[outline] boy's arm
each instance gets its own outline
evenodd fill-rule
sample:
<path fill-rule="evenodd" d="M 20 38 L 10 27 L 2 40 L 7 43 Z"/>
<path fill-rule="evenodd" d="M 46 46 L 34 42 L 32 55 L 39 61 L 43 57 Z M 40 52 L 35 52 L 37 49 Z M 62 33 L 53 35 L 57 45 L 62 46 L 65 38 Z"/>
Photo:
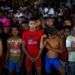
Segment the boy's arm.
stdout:
<path fill-rule="evenodd" d="M 9 55 L 10 45 L 9 47 L 10 40 L 8 38 L 7 43 L 7 49 L 6 60 L 8 59 Z"/>
<path fill-rule="evenodd" d="M 42 52 L 42 51 L 46 45 L 47 42 L 46 37 L 48 36 L 44 35 L 41 37 L 40 44 L 40 53 L 39 54 L 43 53 Z"/>
<path fill-rule="evenodd" d="M 46 44 L 46 35 L 44 35 L 41 37 L 40 43 L 40 47 L 41 51 L 45 46 Z"/>
<path fill-rule="evenodd" d="M 32 60 L 32 58 L 28 53 L 26 49 L 25 44 L 26 43 L 22 42 L 22 49 L 24 53 L 24 55 L 25 53 L 27 57 Z"/>
<path fill-rule="evenodd" d="M 40 44 L 40 48 L 38 56 L 37 55 L 36 59 L 39 58 L 39 57 L 41 54 L 46 44 L 46 35 L 42 35 L 44 36 L 41 36 Z"/>

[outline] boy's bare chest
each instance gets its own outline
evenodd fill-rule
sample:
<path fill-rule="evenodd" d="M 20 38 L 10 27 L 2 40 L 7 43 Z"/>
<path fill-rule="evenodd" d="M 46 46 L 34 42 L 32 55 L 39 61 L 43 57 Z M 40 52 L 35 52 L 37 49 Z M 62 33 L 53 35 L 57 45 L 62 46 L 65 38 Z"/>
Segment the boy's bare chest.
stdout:
<path fill-rule="evenodd" d="M 56 39 L 49 39 L 48 42 L 49 46 L 51 46 L 53 48 L 59 48 L 59 39 L 55 38 Z"/>

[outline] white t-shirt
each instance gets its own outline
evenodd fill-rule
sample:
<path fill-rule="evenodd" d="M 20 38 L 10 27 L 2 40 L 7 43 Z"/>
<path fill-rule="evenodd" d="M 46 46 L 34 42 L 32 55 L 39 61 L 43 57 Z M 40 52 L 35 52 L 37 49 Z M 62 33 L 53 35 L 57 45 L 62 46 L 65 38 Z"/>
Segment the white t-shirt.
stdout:
<path fill-rule="evenodd" d="M 72 49 L 74 49 L 73 46 L 75 47 L 75 37 L 71 35 L 69 35 L 66 40 L 66 48 L 70 47 L 71 49 L 73 51 L 68 51 L 68 61 L 75 61 L 75 51 L 73 50 Z"/>

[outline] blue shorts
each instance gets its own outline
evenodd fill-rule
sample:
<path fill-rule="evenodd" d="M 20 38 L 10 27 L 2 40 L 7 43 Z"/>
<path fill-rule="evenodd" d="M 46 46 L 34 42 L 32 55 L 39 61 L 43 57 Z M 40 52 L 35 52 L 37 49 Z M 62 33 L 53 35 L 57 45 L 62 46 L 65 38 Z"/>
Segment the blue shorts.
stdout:
<path fill-rule="evenodd" d="M 9 72 L 11 72 L 16 71 L 17 73 L 20 72 L 21 67 L 21 63 L 19 62 L 15 62 L 15 60 L 11 60 L 9 59 L 6 63 L 6 70 L 7 68 Z"/>
<path fill-rule="evenodd" d="M 62 67 L 62 63 L 60 59 L 56 57 L 57 58 L 48 58 L 48 56 L 46 54 L 45 61 L 45 70 L 47 74 L 50 74 L 53 69 L 56 69 L 58 72 Z"/>

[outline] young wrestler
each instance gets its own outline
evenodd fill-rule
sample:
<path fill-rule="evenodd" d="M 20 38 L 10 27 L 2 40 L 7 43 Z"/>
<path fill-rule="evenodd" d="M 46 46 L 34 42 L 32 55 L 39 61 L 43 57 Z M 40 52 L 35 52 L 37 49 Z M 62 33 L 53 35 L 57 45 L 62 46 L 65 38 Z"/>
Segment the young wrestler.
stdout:
<path fill-rule="evenodd" d="M 19 32 L 17 27 L 12 27 L 11 30 L 11 36 L 7 41 L 8 50 L 7 53 L 7 61 L 6 68 L 8 69 L 9 73 L 9 75 L 12 75 L 14 70 L 15 72 L 16 70 L 16 74 L 19 75 L 21 66 L 22 54 L 21 45 L 22 47 L 22 41 L 20 37 L 18 36 Z"/>
<path fill-rule="evenodd" d="M 36 69 L 37 73 L 37 75 L 41 75 L 41 67 L 42 63 L 41 65 L 41 60 L 40 53 L 41 55 L 40 44 L 40 40 L 42 35 L 42 31 L 36 29 L 37 24 L 36 24 L 35 20 L 30 20 L 29 23 L 29 30 L 24 32 L 22 38 L 24 42 L 26 50 L 25 51 L 26 57 L 25 62 L 25 66 L 27 71 L 27 75 L 33 74 L 31 73 L 32 69 L 32 65 L 34 65 Z"/>
<path fill-rule="evenodd" d="M 43 48 L 45 46 L 48 51 L 47 52 L 45 60 L 45 69 L 47 74 L 49 75 L 51 73 L 52 69 L 56 69 L 60 74 L 60 75 L 64 75 L 64 68 L 61 61 L 58 56 L 58 54 L 62 52 L 62 41 L 59 36 L 58 36 L 56 32 L 58 31 L 55 31 L 51 34 L 48 33 L 48 38 L 45 34 L 42 38 L 43 39 L 45 38 L 44 42 L 41 43 L 41 47 Z M 44 40 L 42 40 L 42 41 L 43 41 Z"/>

